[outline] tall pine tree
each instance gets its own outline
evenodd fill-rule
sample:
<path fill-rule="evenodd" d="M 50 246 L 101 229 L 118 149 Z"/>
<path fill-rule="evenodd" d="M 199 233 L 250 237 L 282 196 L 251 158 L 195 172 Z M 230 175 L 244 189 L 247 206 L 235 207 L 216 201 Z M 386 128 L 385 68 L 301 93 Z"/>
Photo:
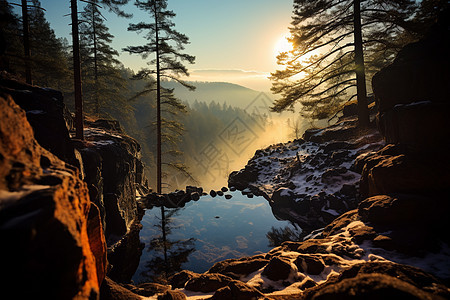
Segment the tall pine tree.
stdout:
<path fill-rule="evenodd" d="M 60 90 L 67 90 L 70 76 L 69 65 L 62 40 L 57 38 L 53 29 L 51 29 L 49 22 L 46 20 L 44 12 L 41 8 L 41 3 L 37 0 L 32 0 L 32 4 L 29 12 L 30 30 L 31 67 L 32 77 L 35 84 Z"/>
<path fill-rule="evenodd" d="M 95 1 L 91 1 L 85 7 L 80 17 L 80 48 L 84 99 L 86 111 L 96 116 L 108 116 L 109 111 L 114 110 L 118 113 L 129 111 L 130 107 L 126 100 L 125 96 L 127 87 L 126 80 L 121 73 L 121 64 L 117 57 L 119 53 L 110 46 L 113 36 L 109 31 L 104 22 L 104 18 L 101 13 L 99 5 Z"/>
<path fill-rule="evenodd" d="M 73 73 L 74 85 L 75 107 L 75 118 L 76 138 L 83 140 L 84 139 L 83 126 L 83 103 L 82 90 L 81 67 L 79 36 L 78 0 L 70 0 L 72 25 L 72 33 Z M 99 2 L 106 5 L 110 10 L 123 17 L 131 17 L 131 15 L 124 12 L 119 7 L 128 3 L 129 0 L 99 0 Z"/>
<path fill-rule="evenodd" d="M 181 52 L 189 41 L 188 37 L 174 29 L 175 24 L 170 20 L 175 16 L 174 12 L 167 9 L 167 0 L 145 0 L 147 1 L 136 0 L 135 5 L 139 8 L 149 13 L 151 20 L 149 23 L 142 22 L 135 24 L 130 24 L 128 30 L 138 32 L 146 32 L 145 37 L 148 41 L 145 45 L 126 47 L 124 50 L 132 54 L 140 54 L 145 60 L 150 56 L 155 56 L 148 63 L 152 68 L 143 68 L 135 75 L 134 79 L 151 79 L 151 81 L 139 95 L 144 95 L 151 92 L 156 92 L 156 120 L 157 154 L 156 160 L 157 168 L 157 192 L 162 193 L 162 146 L 163 138 L 167 141 L 165 150 L 167 154 L 174 154 L 178 153 L 175 149 L 170 146 L 170 141 L 174 135 L 179 137 L 180 129 L 180 125 L 173 119 L 161 117 L 163 112 L 172 115 L 185 110 L 185 106 L 177 99 L 173 95 L 173 90 L 169 89 L 164 89 L 161 85 L 162 78 L 174 80 L 191 90 L 196 89 L 184 81 L 180 79 L 180 76 L 189 76 L 188 70 L 182 62 L 194 63 L 195 57 Z M 169 164 L 181 171 L 186 171 L 183 165 L 172 163 L 167 160 L 164 164 Z M 161 130 L 164 126 L 165 131 Z"/>
<path fill-rule="evenodd" d="M 271 77 L 273 82 L 272 91 L 281 95 L 281 99 L 276 100 L 272 109 L 279 112 L 288 109 L 292 109 L 297 102 L 301 102 L 304 115 L 314 119 L 320 119 L 330 117 L 345 102 L 356 97 L 358 101 L 358 114 L 360 127 L 368 126 L 369 120 L 367 104 L 366 77 L 367 72 L 373 72 L 373 67 L 378 62 L 367 60 L 370 54 L 384 52 L 385 63 L 391 61 L 404 42 L 395 37 L 412 29 L 410 18 L 417 7 L 414 0 L 370 0 L 366 1 L 356 0 L 345 0 L 339 1 L 327 0 L 319 1 L 295 0 L 290 42 L 294 43 L 294 50 L 289 53 L 282 53 L 278 58 L 279 64 L 285 66 L 285 69 L 274 72 Z"/>
<path fill-rule="evenodd" d="M 23 55 L 23 45 L 21 39 L 20 40 L 21 30 L 19 24 L 19 17 L 14 13 L 11 5 L 5 0 L 0 0 L 0 70 L 4 70 L 13 73 L 18 73 L 24 69 Z"/>

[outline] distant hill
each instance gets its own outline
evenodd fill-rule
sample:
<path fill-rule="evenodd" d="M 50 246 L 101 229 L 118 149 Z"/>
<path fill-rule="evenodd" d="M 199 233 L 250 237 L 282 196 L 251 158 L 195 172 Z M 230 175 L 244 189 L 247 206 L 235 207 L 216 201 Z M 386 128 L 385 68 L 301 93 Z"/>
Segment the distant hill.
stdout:
<path fill-rule="evenodd" d="M 231 106 L 245 109 L 249 104 L 259 96 L 261 92 L 235 84 L 226 82 L 188 82 L 196 87 L 196 91 L 190 91 L 175 81 L 167 81 L 162 83 L 162 86 L 166 88 L 174 88 L 175 96 L 184 102 L 191 104 L 196 100 L 200 102 L 204 102 L 209 103 L 213 101 L 217 103 L 226 103 Z M 272 99 L 272 95 L 266 93 L 267 96 Z"/>

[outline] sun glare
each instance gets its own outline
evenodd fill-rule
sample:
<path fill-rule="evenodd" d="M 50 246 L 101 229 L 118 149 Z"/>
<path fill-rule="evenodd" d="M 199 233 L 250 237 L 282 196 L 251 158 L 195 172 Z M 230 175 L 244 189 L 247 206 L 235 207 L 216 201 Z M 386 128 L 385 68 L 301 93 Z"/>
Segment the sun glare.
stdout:
<path fill-rule="evenodd" d="M 286 34 L 279 38 L 279 39 L 276 43 L 274 49 L 276 55 L 277 55 L 283 52 L 288 52 L 293 50 L 293 45 L 288 40 L 289 35 L 287 34 Z"/>

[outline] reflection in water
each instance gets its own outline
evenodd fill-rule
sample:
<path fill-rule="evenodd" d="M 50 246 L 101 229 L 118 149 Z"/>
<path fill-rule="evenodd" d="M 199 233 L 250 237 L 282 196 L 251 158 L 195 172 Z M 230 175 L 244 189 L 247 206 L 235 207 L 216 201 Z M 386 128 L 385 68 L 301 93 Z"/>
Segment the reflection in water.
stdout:
<path fill-rule="evenodd" d="M 173 219 L 179 212 L 180 208 L 174 209 L 166 209 L 161 206 L 161 218 L 157 218 L 161 221 L 154 225 L 162 234 L 151 239 L 148 245 L 147 252 L 152 252 L 152 259 L 145 262 L 145 270 L 141 272 L 142 279 L 163 284 L 168 284 L 167 279 L 172 275 L 182 270 L 182 264 L 188 261 L 188 256 L 195 251 L 194 243 L 196 239 L 192 238 L 181 240 L 172 240 L 168 238 L 175 226 L 173 224 Z"/>
<path fill-rule="evenodd" d="M 261 197 L 248 198 L 237 191 L 233 192 L 228 191 L 222 196 L 203 196 L 197 201 L 191 201 L 185 204 L 185 207 L 176 209 L 158 208 L 148 209 L 142 221 L 143 228 L 140 233 L 141 241 L 145 243 L 147 250 L 142 253 L 141 260 L 137 271 L 132 280 L 136 283 L 147 281 L 163 282 L 171 275 L 183 269 L 199 273 L 203 273 L 213 266 L 216 262 L 231 258 L 238 258 L 268 252 L 274 244 L 279 243 L 287 237 L 295 238 L 300 230 L 287 221 L 278 220 L 274 216 L 267 200 Z M 228 200 L 225 195 L 233 196 Z"/>
<path fill-rule="evenodd" d="M 280 246 L 283 242 L 288 241 L 300 241 L 303 239 L 303 235 L 301 230 L 302 229 L 297 226 L 299 225 L 292 224 L 296 226 L 295 227 L 294 229 L 291 227 L 287 226 L 283 228 L 278 228 L 272 227 L 271 229 L 266 235 L 269 241 L 269 246 L 274 247 Z"/>

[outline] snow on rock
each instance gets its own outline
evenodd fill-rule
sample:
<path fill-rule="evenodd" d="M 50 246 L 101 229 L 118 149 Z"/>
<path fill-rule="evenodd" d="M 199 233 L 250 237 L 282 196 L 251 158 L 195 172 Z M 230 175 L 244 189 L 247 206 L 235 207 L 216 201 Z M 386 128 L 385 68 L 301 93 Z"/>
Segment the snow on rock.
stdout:
<path fill-rule="evenodd" d="M 420 258 L 400 253 L 396 250 L 388 250 L 378 247 L 373 241 L 381 234 L 389 235 L 393 232 L 378 232 L 359 216 L 356 210 L 345 214 L 330 224 L 323 232 L 320 237 L 299 242 L 286 242 L 266 253 L 245 258 L 225 260 L 214 265 L 208 272 L 201 274 L 184 271 L 173 276 L 169 281 L 175 291 L 183 293 L 187 299 L 205 299 L 212 296 L 214 300 L 228 287 L 233 293 L 227 295 L 231 298 L 217 298 L 221 299 L 230 299 L 234 296 L 248 293 L 269 298 L 306 296 L 305 300 L 313 294 L 319 294 L 331 285 L 341 285 L 350 279 L 352 288 L 356 290 L 361 282 L 370 281 L 372 285 L 365 292 L 373 292 L 380 288 L 387 288 L 390 293 L 395 293 L 407 286 L 409 292 L 423 299 L 446 298 L 450 297 L 450 290 L 437 279 L 449 278 L 448 246 L 443 246 L 440 252 L 432 253 Z M 156 299 L 164 292 L 160 292 L 143 299 Z M 235 272 L 239 269 L 239 277 Z M 236 277 L 227 277 L 231 274 Z M 142 289 L 144 285 L 137 286 Z"/>
<path fill-rule="evenodd" d="M 268 199 L 277 217 L 298 223 L 306 233 L 326 225 L 339 215 L 356 207 L 357 203 L 360 174 L 360 170 L 355 169 L 355 159 L 379 148 L 384 144 L 376 130 L 370 130 L 364 134 L 360 134 L 346 140 L 333 139 L 320 142 L 308 141 L 301 139 L 282 144 L 271 145 L 265 149 L 256 151 L 255 155 L 248 163 L 244 169 L 231 173 L 229 179 L 229 186 L 234 186 L 242 190 L 250 190 L 255 194 L 264 196 Z M 329 128 L 318 130 L 318 134 L 323 131 L 330 131 L 337 135 L 354 129 L 354 123 L 347 121 L 342 124 Z"/>

